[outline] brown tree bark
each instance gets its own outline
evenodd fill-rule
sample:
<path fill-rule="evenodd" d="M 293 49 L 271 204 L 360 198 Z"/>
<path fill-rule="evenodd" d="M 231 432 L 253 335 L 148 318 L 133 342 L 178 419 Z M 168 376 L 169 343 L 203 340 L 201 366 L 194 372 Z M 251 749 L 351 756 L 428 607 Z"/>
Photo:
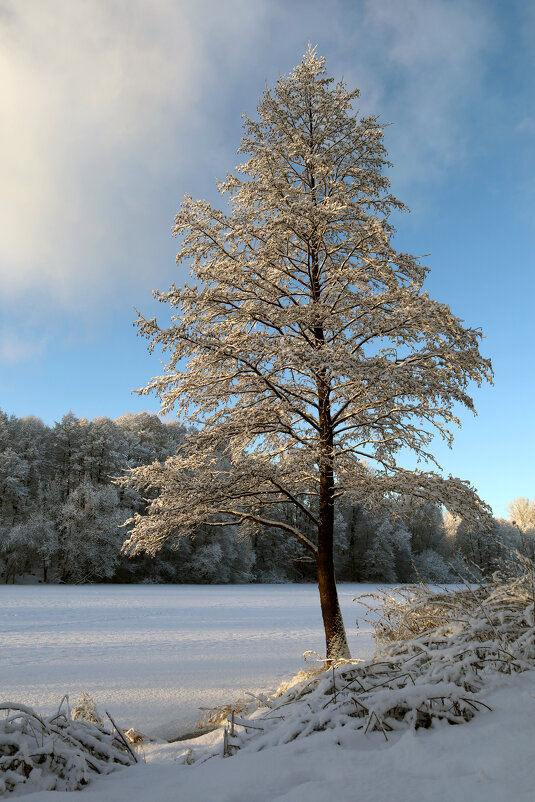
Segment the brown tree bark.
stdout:
<path fill-rule="evenodd" d="M 326 640 L 326 656 L 328 660 L 350 659 L 350 653 L 338 597 L 335 574 L 333 549 L 334 539 L 334 479 L 331 467 L 324 466 L 320 474 L 320 490 L 317 563 L 319 593 Z"/>
<path fill-rule="evenodd" d="M 351 658 L 337 592 L 334 563 L 334 497 L 335 485 L 333 467 L 333 447 L 334 433 L 331 415 L 330 394 L 330 385 L 326 368 L 321 368 L 316 375 L 320 445 L 318 538 L 317 566 L 319 594 L 326 641 L 326 660 L 334 661 Z M 319 302 L 321 298 L 321 287 L 317 244 L 312 242 L 309 254 L 309 272 L 311 283 L 312 301 Z M 314 329 L 314 340 L 316 349 L 321 350 L 325 344 L 325 333 L 322 324 L 317 324 Z M 315 179 L 311 174 L 310 181 L 313 197 L 315 194 Z"/>

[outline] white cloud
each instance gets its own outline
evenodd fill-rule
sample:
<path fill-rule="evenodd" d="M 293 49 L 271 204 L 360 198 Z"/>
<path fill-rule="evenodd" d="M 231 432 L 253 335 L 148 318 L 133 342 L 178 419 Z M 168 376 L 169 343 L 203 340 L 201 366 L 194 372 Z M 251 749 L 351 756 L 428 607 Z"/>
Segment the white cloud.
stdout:
<path fill-rule="evenodd" d="M 363 111 L 381 111 L 384 119 L 399 123 L 387 139 L 403 182 L 430 182 L 433 174 L 459 157 L 465 145 L 464 127 L 471 94 L 479 89 L 490 26 L 482 4 L 444 0 L 363 0 L 359 4 L 335 2 L 328 8 L 317 0 L 288 4 L 278 0 L 154 0 L 94 0 L 82 3 L 69 0 L 12 0 L 4 3 L 0 17 L 0 70 L 2 94 L 0 118 L 0 297 L 12 305 L 28 297 L 35 311 L 79 309 L 86 316 L 120 289 L 160 284 L 162 266 L 154 252 L 157 241 L 172 265 L 173 246 L 168 237 L 173 214 L 185 189 L 199 195 L 230 167 L 239 136 L 239 112 L 253 112 L 264 81 L 291 69 L 310 40 L 327 56 L 329 72 L 363 88 Z M 229 124 L 227 105 L 236 119 Z"/>
<path fill-rule="evenodd" d="M 21 290 L 54 288 L 54 292 L 68 302 L 81 287 L 86 293 L 105 282 L 110 263 L 124 275 L 137 269 L 131 262 L 142 242 L 142 213 L 149 199 L 142 195 L 148 183 L 148 195 L 172 164 L 175 171 L 192 159 L 183 149 L 206 118 L 205 100 L 212 90 L 208 82 L 218 66 L 226 71 L 231 48 L 241 36 L 247 37 L 249 27 L 261 23 L 261 15 L 254 16 L 245 2 L 176 2 L 164 0 L 153 3 L 129 1 L 79 3 L 68 0 L 19 0 L 5 6 L 0 21 L 0 74 L 3 78 L 0 117 L 0 284 L 1 294 L 14 296 Z"/>

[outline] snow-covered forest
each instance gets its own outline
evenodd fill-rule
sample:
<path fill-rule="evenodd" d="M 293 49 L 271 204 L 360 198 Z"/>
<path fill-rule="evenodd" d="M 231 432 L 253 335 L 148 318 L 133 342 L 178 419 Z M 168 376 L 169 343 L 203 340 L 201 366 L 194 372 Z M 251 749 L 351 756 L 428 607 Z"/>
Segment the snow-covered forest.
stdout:
<path fill-rule="evenodd" d="M 273 529 L 240 536 L 234 527 L 219 529 L 200 527 L 198 532 L 166 547 L 153 558 L 143 555 L 130 558 L 120 551 L 129 530 L 123 525 L 135 512 L 143 513 L 146 503 L 137 490 L 117 487 L 112 481 L 127 469 L 167 459 L 184 440 L 185 429 L 176 422 L 164 423 L 155 414 L 127 414 L 115 420 L 104 417 L 89 421 L 68 414 L 51 428 L 35 417 L 19 418 L 0 413 L 0 575 L 2 583 L 16 582 L 29 575 L 48 583 L 121 582 L 229 583 L 314 581 L 316 568 L 298 542 Z M 336 517 L 336 559 L 338 580 L 353 582 L 408 582 L 419 576 L 428 581 L 447 582 L 477 566 L 484 575 L 493 572 L 511 547 L 532 554 L 534 542 L 529 521 L 523 521 L 520 509 L 514 515 L 516 525 L 504 520 L 495 520 L 492 531 L 479 530 L 442 512 L 438 506 L 400 499 L 395 515 L 380 508 L 372 512 L 357 503 L 339 505 Z M 276 514 L 290 519 L 296 512 L 282 503 Z"/>

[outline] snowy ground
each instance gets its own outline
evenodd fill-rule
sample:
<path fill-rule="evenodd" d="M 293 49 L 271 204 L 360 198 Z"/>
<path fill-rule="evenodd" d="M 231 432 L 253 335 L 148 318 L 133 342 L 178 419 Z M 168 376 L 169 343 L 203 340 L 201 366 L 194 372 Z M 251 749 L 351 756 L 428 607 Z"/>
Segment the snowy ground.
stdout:
<path fill-rule="evenodd" d="M 188 728 L 197 715 L 197 705 L 226 702 L 247 690 L 265 690 L 301 667 L 300 655 L 306 648 L 323 649 L 316 590 L 309 586 L 182 587 L 4 587 L 0 587 L 0 685 L 3 698 L 31 704 L 50 712 L 66 690 L 74 698 L 87 689 L 101 705 L 117 716 L 121 724 L 172 734 Z M 424 800 L 466 802 L 533 802 L 535 782 L 533 743 L 535 712 L 535 671 L 503 679 L 502 687 L 482 698 L 494 709 L 460 726 L 441 725 L 434 729 L 391 733 L 387 743 L 381 733 L 327 731 L 256 753 L 239 753 L 231 758 L 216 757 L 191 767 L 181 764 L 187 743 L 146 746 L 147 763 L 93 781 L 80 798 L 100 802 L 168 802 L 179 799 L 191 802 L 321 802 L 330 797 L 339 802 L 419 802 Z M 354 654 L 371 653 L 370 633 L 357 636 L 352 624 L 360 609 L 350 599 L 366 587 L 342 585 L 341 596 Z M 53 802 L 63 794 L 39 791 L 31 796 L 32 802 Z M 213 744 L 219 735 L 211 732 L 202 739 Z"/>
<path fill-rule="evenodd" d="M 107 777 L 97 779 L 82 793 L 81 802 L 211 802 L 325 802 L 331 800 L 338 802 L 487 802 L 533 802 L 535 783 L 533 742 L 535 711 L 535 671 L 514 678 L 507 687 L 487 697 L 494 711 L 480 714 L 469 723 L 459 726 L 444 725 L 435 730 L 407 731 L 386 743 L 381 733 L 355 733 L 339 747 L 337 731 L 318 732 L 306 739 L 253 754 L 237 754 L 230 758 L 213 758 L 199 765 L 182 765 L 183 744 L 171 744 L 147 755 L 147 764 L 121 770 Z M 30 797 L 31 802 L 56 802 L 66 794 L 39 792 Z"/>

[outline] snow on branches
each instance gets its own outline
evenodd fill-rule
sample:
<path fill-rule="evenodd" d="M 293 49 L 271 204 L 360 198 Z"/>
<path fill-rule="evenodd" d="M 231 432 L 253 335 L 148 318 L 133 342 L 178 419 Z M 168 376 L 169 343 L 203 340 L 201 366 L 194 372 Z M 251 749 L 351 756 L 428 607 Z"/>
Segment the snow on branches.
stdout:
<path fill-rule="evenodd" d="M 245 118 L 241 151 L 248 159 L 218 187 L 231 203 L 228 214 L 186 195 L 174 224 L 181 243 L 176 262 L 189 262 L 194 283 L 154 294 L 174 310 L 169 327 L 161 328 L 156 319 L 137 318 L 138 331 L 167 356 L 166 373 L 151 380 L 141 393 L 156 392 L 166 413 L 174 409 L 197 426 L 179 457 L 161 465 L 133 470 L 130 482 L 139 489 L 154 487 L 161 493 L 152 503 L 148 522 L 136 515 L 127 548 L 155 552 L 167 538 L 206 522 L 215 525 L 273 520 L 269 511 L 289 501 L 315 531 L 313 540 L 305 529 L 287 524 L 280 527 L 317 555 L 322 601 L 333 593 L 332 544 L 335 497 L 344 494 L 370 504 L 400 493 L 443 503 L 465 518 L 482 519 L 490 512 L 468 484 L 427 471 L 406 471 L 398 463 L 399 453 L 408 448 L 418 459 L 434 462 L 429 446 L 436 433 L 451 445 L 457 404 L 474 409 L 468 386 L 492 379 L 490 362 L 479 354 L 480 331 L 465 327 L 447 306 L 431 299 L 423 287 L 428 270 L 412 255 L 394 250 L 390 215 L 405 208 L 389 191 L 383 133 L 376 117 L 360 118 L 351 110 L 358 93 L 327 77 L 324 63 L 310 47 L 299 65 L 261 98 L 257 121 Z"/>

